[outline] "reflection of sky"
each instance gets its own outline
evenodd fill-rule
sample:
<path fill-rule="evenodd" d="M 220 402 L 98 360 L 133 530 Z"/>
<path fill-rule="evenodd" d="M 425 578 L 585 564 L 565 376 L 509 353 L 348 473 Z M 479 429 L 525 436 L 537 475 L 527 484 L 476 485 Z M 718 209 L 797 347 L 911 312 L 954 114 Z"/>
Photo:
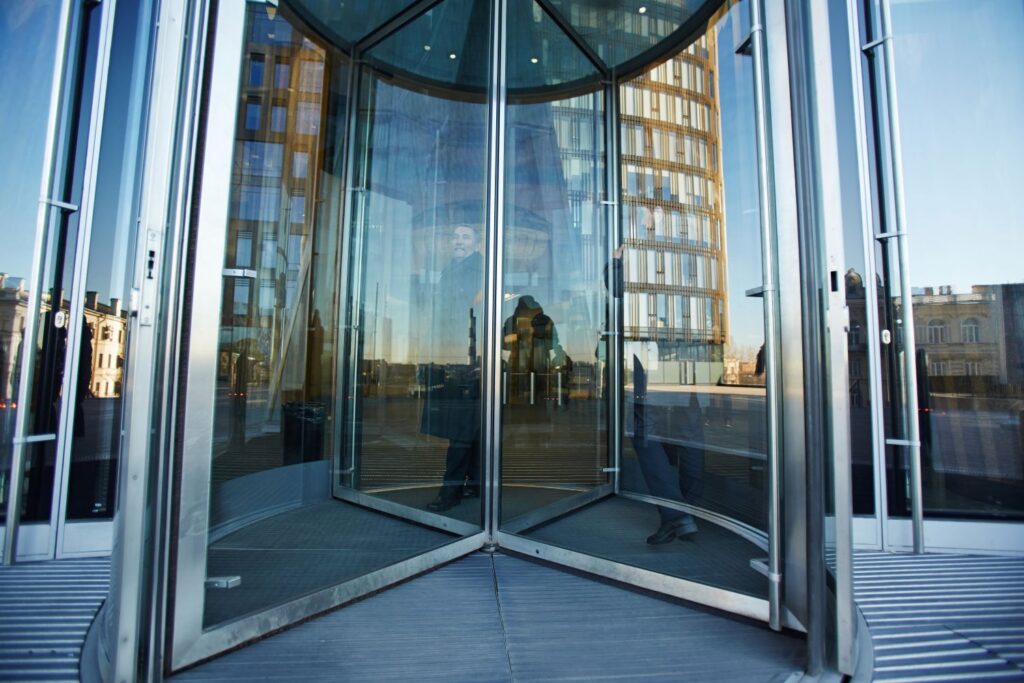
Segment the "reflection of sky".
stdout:
<path fill-rule="evenodd" d="M 969 291 L 972 284 L 998 284 L 1024 281 L 1024 214 L 1020 197 L 1024 183 L 1024 57 L 1024 4 L 1018 0 L 936 0 L 893 0 L 897 83 L 902 133 L 912 285 L 917 286 L 952 285 L 955 292 Z"/>
<path fill-rule="evenodd" d="M 3 237 L 3 247 L 0 251 L 0 272 L 26 278 L 30 276 L 40 189 L 41 167 L 49 106 L 54 55 L 53 44 L 55 40 L 60 3 L 55 0 L 20 0 L 0 3 L 0 103 L 0 131 L 4 131 L 4 156 L 0 166 L 0 233 Z"/>
<path fill-rule="evenodd" d="M 758 203 L 756 148 L 754 123 L 752 66 L 750 57 L 735 55 L 735 46 L 748 21 L 749 6 L 742 2 L 733 8 L 718 29 L 718 83 L 720 102 L 722 158 L 724 178 L 728 282 L 727 286 L 731 343 L 736 351 L 745 350 L 754 354 L 764 341 L 762 299 L 746 297 L 745 290 L 762 285 L 761 248 Z"/>
<path fill-rule="evenodd" d="M 0 3 L 0 38 L 3 48 L 0 70 L 0 130 L 7 132 L 5 163 L 0 164 L 0 207 L 4 247 L 0 252 L 0 272 L 26 278 L 30 277 L 41 182 L 41 175 L 52 82 L 59 3 L 51 0 Z M 139 90 L 141 83 L 131 81 L 144 75 L 133 73 L 135 41 L 141 3 L 125 3 L 117 14 L 108 78 L 103 138 L 93 217 L 92 241 L 86 291 L 97 291 L 101 302 L 124 297 L 129 253 L 128 235 L 133 226 L 131 208 L 134 146 L 126 148 L 126 142 L 138 142 L 128 121 L 140 122 L 141 111 L 128 109 L 128 96 L 132 86 Z M 119 204 L 123 196 L 127 203 Z"/>
<path fill-rule="evenodd" d="M 110 298 L 124 298 L 129 287 L 131 229 L 134 224 L 132 216 L 138 214 L 133 203 L 136 164 L 140 161 L 135 154 L 140 134 L 141 102 L 128 100 L 133 94 L 137 101 L 145 75 L 142 70 L 133 68 L 145 58 L 143 54 L 133 54 L 139 41 L 143 50 L 147 44 L 146 36 L 137 37 L 138 27 L 148 25 L 148 17 L 139 17 L 144 4 L 124 3 L 118 8 L 107 80 L 108 93 L 104 113 L 103 138 L 97 182 L 86 291 L 98 291 L 100 302 L 108 302 Z"/>

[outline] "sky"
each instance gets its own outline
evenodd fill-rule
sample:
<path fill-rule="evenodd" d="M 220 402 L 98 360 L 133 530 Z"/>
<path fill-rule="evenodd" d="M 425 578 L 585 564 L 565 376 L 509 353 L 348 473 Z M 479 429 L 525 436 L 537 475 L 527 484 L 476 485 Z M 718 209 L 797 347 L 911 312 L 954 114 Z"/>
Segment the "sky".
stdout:
<path fill-rule="evenodd" d="M 3 246 L 0 250 L 0 272 L 27 278 L 30 274 L 40 191 L 43 152 L 51 91 L 54 51 L 46 48 L 55 42 L 60 3 L 56 0 L 21 0 L 0 3 L 0 103 L 0 131 L 4 139 L 5 154 L 0 159 L 0 238 Z"/>
<path fill-rule="evenodd" d="M 31 276 L 32 258 L 42 184 L 42 166 L 51 93 L 60 2 L 53 0 L 24 0 L 20 2 L 0 2 L 0 102 L 0 127 L 9 153 L 0 162 L 0 231 L 4 245 L 0 252 L 0 272 L 27 279 Z M 130 178 L 134 167 L 127 167 L 129 179 L 122 177 L 125 143 L 130 133 L 127 123 L 128 94 L 131 83 L 135 40 L 123 38 L 134 35 L 138 4 L 125 3 L 117 16 L 113 53 L 110 62 L 103 138 L 93 224 L 92 245 L 86 291 L 98 291 L 102 302 L 125 295 L 129 228 L 132 224 L 130 206 L 121 206 L 122 199 L 130 198 Z M 91 93 L 87 93 L 87 108 L 91 103 Z"/>
<path fill-rule="evenodd" d="M 733 8 L 718 30 L 718 83 L 720 102 L 721 136 L 725 210 L 730 344 L 738 351 L 745 351 L 744 359 L 752 359 L 764 340 L 763 299 L 746 297 L 745 292 L 762 284 L 760 221 L 756 151 L 752 66 L 750 57 L 736 54 L 734 47 L 749 26 L 749 5 L 743 2 Z"/>
<path fill-rule="evenodd" d="M 1024 4 L 1019 0 L 894 0 L 893 5 L 894 44 L 905 175 L 907 228 L 910 242 L 911 280 L 913 287 L 952 285 L 955 292 L 969 291 L 972 284 L 1024 283 L 1024 148 Z"/>

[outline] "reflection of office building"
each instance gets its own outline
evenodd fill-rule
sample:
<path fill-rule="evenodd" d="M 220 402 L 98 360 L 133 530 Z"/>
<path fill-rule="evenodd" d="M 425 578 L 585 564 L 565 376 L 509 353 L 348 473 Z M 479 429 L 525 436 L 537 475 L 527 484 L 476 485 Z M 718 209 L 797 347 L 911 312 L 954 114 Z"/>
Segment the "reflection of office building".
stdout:
<path fill-rule="evenodd" d="M 93 398 L 109 398 L 121 396 L 127 318 L 120 301 L 114 297 L 109 304 L 100 303 L 96 292 L 86 292 L 85 317 L 91 333 L 92 352 L 89 390 Z"/>
<path fill-rule="evenodd" d="M 711 30 L 680 54 L 622 87 L 622 167 L 623 235 L 627 249 L 625 255 L 625 333 L 627 338 L 704 343 L 710 353 L 705 359 L 721 361 L 721 346 L 728 338 L 724 214 L 722 204 L 723 184 L 716 85 L 717 57 L 716 30 Z"/>
<path fill-rule="evenodd" d="M 916 288 L 912 291 L 918 348 L 925 353 L 926 368 L 933 391 L 937 390 L 936 382 L 953 386 L 965 380 L 955 378 L 981 378 L 996 384 L 1019 383 L 1023 371 L 1020 364 L 1022 357 L 1022 285 L 974 285 L 967 293 L 954 293 L 950 286 Z"/>
<path fill-rule="evenodd" d="M 238 401 L 249 401 L 249 384 L 267 384 L 272 406 L 280 405 L 282 398 L 292 399 L 308 373 L 311 379 L 322 375 L 317 360 L 309 358 L 309 367 L 298 368 L 295 352 L 286 363 L 289 347 L 313 330 L 304 290 L 313 249 L 307 216 L 316 186 L 315 169 L 319 168 L 317 139 L 321 128 L 325 61 L 322 49 L 292 32 L 289 25 L 262 15 L 255 17 L 246 36 L 247 49 L 241 82 L 241 102 L 236 129 L 235 182 L 230 208 L 222 314 L 223 318 L 221 376 L 232 383 L 230 393 Z"/>
<path fill-rule="evenodd" d="M 117 298 L 111 299 L 109 304 L 100 302 L 97 292 L 86 292 L 84 316 L 88 330 L 82 341 L 84 351 L 86 343 L 91 345 L 91 357 L 82 356 L 80 363 L 89 364 L 80 370 L 80 376 L 89 378 L 88 386 L 78 388 L 93 398 L 112 398 L 121 396 L 127 325 L 127 313 Z M 0 273 L 0 400 L 6 401 L 15 400 L 14 372 L 24 332 L 29 294 L 24 288 L 24 280 Z M 40 304 L 44 313 L 51 309 L 45 300 Z M 69 309 L 66 300 L 61 308 Z"/>
<path fill-rule="evenodd" d="M 729 339 L 723 195 L 724 184 L 720 140 L 720 124 L 717 88 L 717 30 L 713 28 L 676 56 L 623 85 L 621 92 L 621 187 L 624 252 L 624 340 L 658 340 L 664 362 L 653 381 L 674 383 L 715 382 L 737 383 L 752 375 L 752 368 L 740 369 L 740 358 L 731 358 L 728 370 L 723 364 L 724 345 Z"/>
<path fill-rule="evenodd" d="M 20 347 L 24 332 L 28 298 L 28 293 L 24 288 L 24 280 L 0 272 L 0 399 L 5 405 L 12 400 L 16 400 L 16 372 Z"/>

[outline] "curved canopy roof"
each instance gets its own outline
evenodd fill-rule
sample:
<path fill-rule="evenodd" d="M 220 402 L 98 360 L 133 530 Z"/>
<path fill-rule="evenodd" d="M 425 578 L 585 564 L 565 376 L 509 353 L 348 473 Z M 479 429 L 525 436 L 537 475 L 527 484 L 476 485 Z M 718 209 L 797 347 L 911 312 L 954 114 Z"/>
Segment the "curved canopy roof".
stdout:
<path fill-rule="evenodd" d="M 510 92 L 540 92 L 575 84 L 593 83 L 615 75 L 628 76 L 675 50 L 683 40 L 693 37 L 723 0 L 509 0 L 506 32 L 508 58 L 505 66 Z M 380 69 L 430 84 L 461 91 L 487 90 L 492 0 L 291 0 L 287 4 L 347 54 L 359 53 Z"/>

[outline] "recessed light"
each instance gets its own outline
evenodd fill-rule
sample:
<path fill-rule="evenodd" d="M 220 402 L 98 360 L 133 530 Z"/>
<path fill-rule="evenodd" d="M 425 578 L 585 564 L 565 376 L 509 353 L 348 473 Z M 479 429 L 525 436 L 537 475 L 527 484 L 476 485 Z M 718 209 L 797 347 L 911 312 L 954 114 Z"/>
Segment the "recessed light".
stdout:
<path fill-rule="evenodd" d="M 449 54 L 449 59 L 454 60 L 457 58 L 456 52 L 455 54 L 454 52 Z"/>
<path fill-rule="evenodd" d="M 431 46 L 428 44 L 423 46 L 424 51 L 428 51 L 428 53 L 431 49 Z"/>
<path fill-rule="evenodd" d="M 540 60 L 536 57 L 532 57 L 531 56 L 530 61 L 533 64 L 537 64 L 539 61 Z"/>
<path fill-rule="evenodd" d="M 641 14 L 645 14 L 647 11 L 647 7 L 645 6 L 640 6 L 638 10 L 639 13 Z"/>

